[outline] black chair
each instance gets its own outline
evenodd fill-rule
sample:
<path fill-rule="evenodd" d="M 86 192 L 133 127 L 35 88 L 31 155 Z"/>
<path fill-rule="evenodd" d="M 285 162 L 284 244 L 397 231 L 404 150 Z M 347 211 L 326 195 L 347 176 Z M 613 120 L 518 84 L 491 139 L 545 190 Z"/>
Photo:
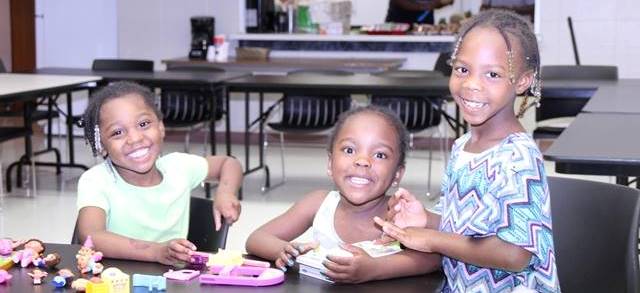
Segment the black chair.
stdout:
<path fill-rule="evenodd" d="M 20 138 L 29 139 L 29 136 L 32 135 L 32 129 L 29 127 L 0 127 L 0 143 L 6 142 L 15 139 Z M 33 154 L 31 154 L 31 178 L 33 193 L 34 195 L 36 192 L 36 188 L 35 161 L 33 158 Z M 3 204 L 1 204 L 4 197 L 4 190 L 3 181 L 0 177 L 0 211 Z M 0 174 L 2 174 L 2 163 L 0 160 Z"/>
<path fill-rule="evenodd" d="M 152 72 L 154 69 L 154 65 L 153 61 L 147 60 L 123 59 L 95 59 L 92 64 L 92 70 L 99 71 L 133 71 Z"/>
<path fill-rule="evenodd" d="M 623 186 L 568 178 L 548 177 L 551 200 L 552 224 L 556 261 L 561 288 L 563 292 L 640 292 L 640 277 L 638 257 L 638 228 L 640 224 L 640 190 Z"/>
<path fill-rule="evenodd" d="M 370 99 L 371 104 L 387 107 L 397 114 L 400 120 L 403 122 L 410 134 L 410 148 L 413 149 L 414 143 L 414 135 L 427 129 L 432 128 L 438 128 L 442 119 L 442 109 L 444 104 L 441 96 L 425 94 L 421 96 L 372 95 Z M 379 76 L 394 78 L 421 78 L 425 79 L 434 78 L 443 78 L 442 72 L 437 71 L 410 71 L 389 71 L 375 74 Z M 432 147 L 429 147 L 428 188 L 427 196 L 430 196 L 431 185 Z M 440 134 L 440 149 L 446 158 L 446 142 Z M 432 132 L 431 138 L 434 137 Z"/>
<path fill-rule="evenodd" d="M 0 73 L 6 73 L 7 71 L 1 58 L 0 60 Z"/>
<path fill-rule="evenodd" d="M 224 100 L 222 89 L 214 90 L 207 88 L 192 88 L 181 86 L 164 86 L 161 88 L 160 105 L 160 109 L 163 115 L 163 120 L 164 124 L 168 129 L 181 130 L 186 130 L 185 139 L 185 152 L 189 152 L 190 135 L 192 131 L 198 130 L 208 127 L 211 120 L 217 121 L 221 120 L 226 111 L 224 108 Z M 167 71 L 224 72 L 222 69 L 209 67 L 186 67 L 173 65 L 167 67 Z M 215 141 L 215 134 L 206 129 L 204 141 L 204 154 L 207 155 L 208 136 L 212 134 Z M 213 102 L 215 102 L 216 110 L 212 118 L 213 108 Z"/>
<path fill-rule="evenodd" d="M 616 66 L 597 66 L 581 65 L 577 66 L 567 65 L 551 65 L 547 66 L 542 66 L 541 70 L 543 82 L 556 79 L 563 80 L 618 80 L 618 71 Z M 571 96 L 560 96 L 556 97 L 548 95 L 542 95 L 540 102 L 540 106 L 536 108 L 535 119 L 537 124 L 552 119 L 567 117 L 574 117 L 579 113 L 588 101 L 589 97 Z M 536 127 L 533 132 L 533 139 L 554 139 L 558 137 L 566 127 L 566 125 L 542 125 Z"/>
<path fill-rule="evenodd" d="M 199 251 L 204 251 L 215 252 L 220 248 L 225 249 L 229 226 L 229 225 L 223 221 L 220 231 L 215 231 L 215 225 L 212 212 L 213 210 L 213 201 L 209 199 L 194 197 L 190 197 L 189 228 L 187 239 L 195 245 Z M 82 244 L 79 235 L 77 222 L 76 222 L 71 240 L 71 244 Z"/>
<path fill-rule="evenodd" d="M 450 61 L 452 52 L 441 52 L 438 57 L 434 66 L 434 71 L 436 71 L 440 72 L 445 76 L 451 76 L 452 70 L 452 66 L 451 68 Z"/>
<path fill-rule="evenodd" d="M 290 133 L 305 134 L 322 132 L 332 128 L 340 115 L 351 108 L 352 100 L 350 95 L 322 94 L 305 93 L 287 93 L 279 100 L 267 110 L 265 115 L 263 115 L 263 123 L 268 120 L 272 112 L 279 107 L 282 115 L 280 121 L 276 122 L 267 123 L 270 129 L 278 132 L 280 137 L 280 147 L 282 176 L 280 182 L 274 185 L 270 185 L 269 172 L 269 168 L 265 165 L 266 178 L 265 183 L 261 188 L 264 193 L 268 188 L 283 185 L 286 179 L 284 164 L 284 133 Z M 354 73 L 342 71 L 323 70 L 315 71 L 305 70 L 290 72 L 289 75 L 303 76 L 306 75 L 310 78 L 326 76 L 347 76 Z M 266 153 L 267 144 L 266 133 L 263 145 L 263 153 Z"/>

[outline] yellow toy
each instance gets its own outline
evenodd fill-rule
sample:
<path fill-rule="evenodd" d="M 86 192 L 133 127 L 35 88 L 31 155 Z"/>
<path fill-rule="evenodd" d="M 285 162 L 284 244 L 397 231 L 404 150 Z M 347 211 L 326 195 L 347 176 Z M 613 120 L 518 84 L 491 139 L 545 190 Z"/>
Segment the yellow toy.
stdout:
<path fill-rule="evenodd" d="M 101 277 L 104 282 L 108 284 L 109 288 L 109 292 L 114 293 L 130 293 L 130 277 L 119 269 L 114 267 L 111 267 L 106 269 L 102 272 Z"/>
<path fill-rule="evenodd" d="M 108 284 L 100 279 L 101 278 L 93 278 L 87 283 L 86 288 L 86 293 L 110 293 L 109 289 L 110 289 Z"/>
<path fill-rule="evenodd" d="M 7 270 L 9 270 L 14 264 L 11 255 L 6 257 L 0 256 L 0 269 Z"/>

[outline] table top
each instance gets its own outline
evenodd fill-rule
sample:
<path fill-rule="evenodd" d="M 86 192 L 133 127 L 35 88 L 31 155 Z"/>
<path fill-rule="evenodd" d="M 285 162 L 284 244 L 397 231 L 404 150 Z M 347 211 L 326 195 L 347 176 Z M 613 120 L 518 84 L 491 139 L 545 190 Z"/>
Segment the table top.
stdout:
<path fill-rule="evenodd" d="M 542 94 L 543 98 L 547 97 L 562 98 L 564 97 L 589 99 L 582 111 L 587 112 L 618 113 L 640 113 L 640 98 L 638 98 L 637 93 L 640 88 L 640 79 L 621 79 L 617 80 L 543 80 Z"/>
<path fill-rule="evenodd" d="M 402 58 L 395 58 L 391 59 L 385 58 L 315 58 L 285 57 L 274 57 L 264 60 L 237 60 L 231 57 L 228 61 L 220 62 L 211 62 L 206 60 L 190 59 L 186 57 L 164 60 L 163 59 L 162 63 L 183 66 L 208 67 L 213 67 L 222 68 L 228 71 L 251 71 L 262 72 L 266 71 L 273 72 L 280 72 L 284 73 L 297 70 L 341 70 L 353 72 L 378 72 L 396 69 L 402 66 L 406 59 Z"/>
<path fill-rule="evenodd" d="M 406 95 L 424 95 L 428 93 L 441 94 L 449 94 L 448 77 L 409 78 L 403 77 L 389 77 L 364 74 L 358 74 L 342 76 L 334 76 L 318 74 L 296 74 L 294 75 L 255 75 L 242 77 L 227 81 L 229 91 L 297 92 L 308 93 L 309 90 L 322 91 L 326 94 L 339 94 L 343 93 L 358 94 L 395 94 L 400 92 Z"/>
<path fill-rule="evenodd" d="M 559 163 L 578 164 L 595 166 L 587 173 L 597 175 L 618 175 L 637 176 L 640 172 L 640 138 L 629 131 L 635 132 L 637 125 L 640 125 L 640 114 L 602 113 L 581 113 L 573 121 L 544 153 L 544 158 Z"/>
<path fill-rule="evenodd" d="M 53 67 L 37 69 L 36 73 L 41 74 L 70 75 L 79 75 L 98 76 L 107 81 L 125 80 L 141 82 L 146 84 L 155 85 L 155 84 L 170 85 L 174 84 L 179 85 L 217 85 L 232 79 L 248 75 L 250 74 L 246 72 L 196 72 L 174 71 L 156 71 L 152 72 L 134 71 L 107 71 L 76 68 L 60 68 Z"/>
<path fill-rule="evenodd" d="M 0 73 L 0 97 L 22 96 L 35 95 L 40 95 L 44 92 L 48 92 L 63 91 L 68 88 L 77 87 L 77 86 L 101 80 L 101 78 L 97 76 L 82 74 L 67 75 L 63 76 L 59 75 L 40 74 Z"/>
<path fill-rule="evenodd" d="M 394 291 L 412 293 L 439 292 L 444 280 L 444 275 L 439 272 L 420 276 L 370 282 L 356 285 L 340 284 L 332 284 L 306 276 L 300 275 L 294 270 L 289 270 L 286 274 L 284 283 L 275 286 L 255 288 L 251 287 L 200 285 L 197 280 L 186 282 L 167 280 L 167 292 L 253 292 L 272 292 L 276 293 L 285 292 L 302 292 L 306 293 L 323 292 L 349 292 L 386 293 Z M 76 292 L 69 288 L 61 289 L 54 288 L 50 283 L 56 272 L 51 270 L 48 276 L 43 280 L 43 284 L 36 287 L 32 284 L 32 279 L 26 274 L 34 268 L 23 269 L 18 267 L 8 270 L 13 276 L 9 284 L 0 284 L 0 292 Z M 154 263 L 108 259 L 101 261 L 105 267 L 117 267 L 130 276 L 135 273 L 160 275 L 168 271 L 169 267 Z M 75 255 L 80 246 L 64 244 L 46 244 L 46 253 L 58 252 L 62 257 L 62 261 L 58 268 L 70 268 L 75 274 Z"/>

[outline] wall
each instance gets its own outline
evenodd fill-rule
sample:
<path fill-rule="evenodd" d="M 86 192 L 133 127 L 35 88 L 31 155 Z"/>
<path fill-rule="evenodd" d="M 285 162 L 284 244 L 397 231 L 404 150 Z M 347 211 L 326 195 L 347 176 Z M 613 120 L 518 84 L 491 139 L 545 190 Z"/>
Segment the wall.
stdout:
<path fill-rule="evenodd" d="M 640 1 L 634 0 L 602 1 L 590 0 L 586 1 L 573 0 L 569 1 L 541 1 L 541 34 L 540 45 L 542 64 L 575 64 L 567 21 L 568 16 L 572 17 L 581 64 L 585 65 L 589 64 L 594 65 L 609 64 L 618 65 L 620 78 L 640 78 L 640 40 L 637 36 L 640 28 Z"/>
<path fill-rule="evenodd" d="M 10 7 L 9 0 L 0 0 L 0 56 L 7 70 L 10 71 L 11 67 L 11 45 L 10 22 Z"/>
<path fill-rule="evenodd" d="M 215 1 L 207 0 L 174 1 L 168 0 L 140 0 L 136 1 L 120 0 L 117 3 L 118 43 L 118 57 L 125 58 L 151 59 L 156 61 L 156 68 L 164 69 L 159 60 L 186 56 L 189 52 L 191 41 L 191 26 L 189 19 L 193 16 L 216 16 L 216 29 L 228 29 L 232 18 L 227 19 L 219 16 L 225 14 L 221 11 L 214 12 L 222 0 Z M 224 1 L 235 3 L 237 1 Z"/>

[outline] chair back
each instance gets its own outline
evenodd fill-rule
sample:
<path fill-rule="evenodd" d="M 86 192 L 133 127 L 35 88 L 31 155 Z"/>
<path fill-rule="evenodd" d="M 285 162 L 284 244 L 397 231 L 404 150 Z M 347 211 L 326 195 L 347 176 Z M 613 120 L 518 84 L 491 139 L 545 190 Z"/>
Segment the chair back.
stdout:
<path fill-rule="evenodd" d="M 399 118 L 404 124 L 410 133 L 415 133 L 440 124 L 441 120 L 441 115 L 440 108 L 443 103 L 441 97 L 429 95 L 419 96 L 374 95 L 371 96 L 371 104 L 387 107 L 397 114 Z M 434 78 L 442 78 L 443 74 L 438 71 L 399 70 L 401 71 L 388 71 L 375 74 L 382 77 L 401 78 L 412 78 L 410 79 L 421 78 L 425 79 Z"/>
<path fill-rule="evenodd" d="M 216 104 L 215 120 L 220 120 L 225 112 L 223 100 L 221 94 L 207 90 L 199 89 L 194 89 L 174 87 L 164 87 L 161 89 L 160 102 L 160 108 L 165 126 L 174 127 L 182 127 L 189 126 L 204 122 L 209 121 L 213 112 L 212 101 L 212 94 Z"/>
<path fill-rule="evenodd" d="M 618 70 L 617 66 L 593 65 L 547 65 L 541 67 L 541 76 L 543 80 L 551 80 L 555 79 L 568 80 L 618 80 Z"/>
<path fill-rule="evenodd" d="M 229 225 L 223 221 L 220 231 L 215 231 L 215 225 L 213 215 L 213 201 L 205 198 L 191 197 L 190 210 L 189 230 L 187 238 L 190 241 L 195 245 L 199 251 L 216 252 L 220 247 L 225 249 Z"/>
<path fill-rule="evenodd" d="M 452 52 L 441 52 L 438 57 L 434 66 L 434 70 L 437 71 L 441 72 L 444 76 L 451 76 L 452 70 L 452 68 L 449 62 L 450 61 Z"/>
<path fill-rule="evenodd" d="M 0 60 L 0 73 L 6 73 L 7 71 L 1 58 Z"/>
<path fill-rule="evenodd" d="M 351 108 L 352 100 L 350 95 L 318 94 L 298 93 L 300 94 L 285 94 L 280 101 L 282 109 L 282 118 L 280 122 L 276 123 L 267 123 L 271 128 L 283 132 L 291 131 L 298 132 L 314 132 L 326 130 L 332 127 L 343 112 L 347 111 Z M 337 70 L 299 70 L 288 73 L 291 75 L 339 76 L 343 76 L 354 75 L 350 72 Z"/>
<path fill-rule="evenodd" d="M 551 202 L 552 224 L 556 261 L 562 292 L 639 292 L 640 276 L 638 258 L 638 235 L 640 204 L 640 191 L 629 187 L 604 183 L 568 178 L 548 177 Z"/>
<path fill-rule="evenodd" d="M 154 69 L 154 65 L 153 61 L 149 60 L 118 59 L 94 59 L 92 66 L 92 70 L 101 71 L 133 71 L 152 72 Z"/>

